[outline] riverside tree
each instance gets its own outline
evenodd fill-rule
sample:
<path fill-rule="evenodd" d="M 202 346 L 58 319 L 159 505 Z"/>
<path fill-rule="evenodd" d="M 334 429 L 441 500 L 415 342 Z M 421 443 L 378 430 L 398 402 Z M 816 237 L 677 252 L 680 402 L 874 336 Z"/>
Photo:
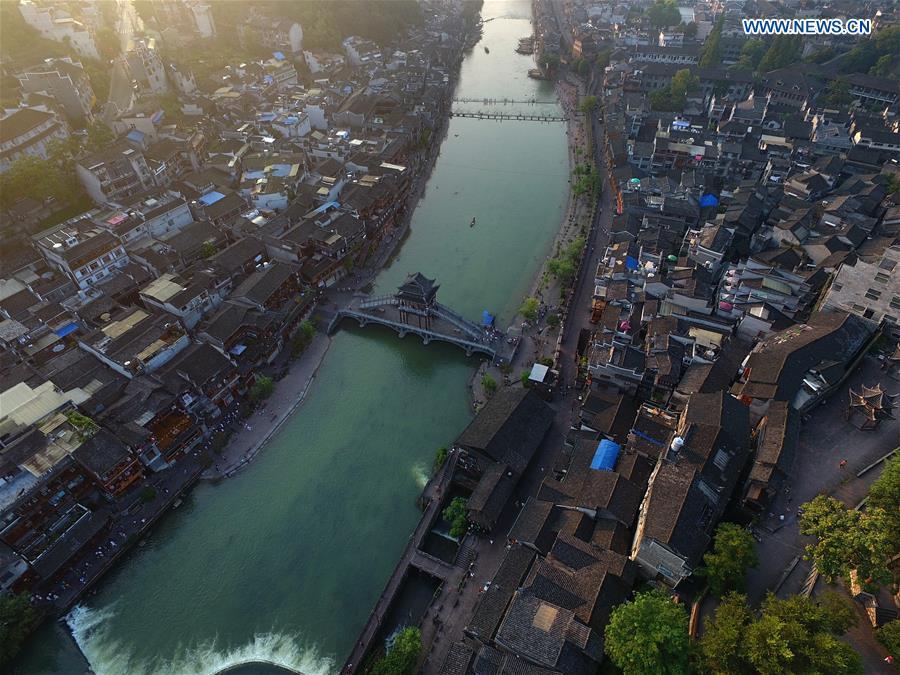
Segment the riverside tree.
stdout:
<path fill-rule="evenodd" d="M 889 557 L 896 552 L 896 541 L 892 541 L 888 517 L 882 508 L 875 506 L 863 511 L 848 508 L 845 504 L 830 496 L 821 495 L 804 504 L 800 524 L 800 534 L 816 537 L 816 542 L 806 546 L 806 553 L 826 579 L 849 578 L 850 572 L 856 570 L 859 579 L 864 586 L 871 587 L 890 582 L 891 574 L 888 565 Z"/>
<path fill-rule="evenodd" d="M 19 651 L 38 620 L 38 612 L 31 606 L 29 596 L 23 594 L 11 595 L 1 594 L 0 599 L 0 666 L 4 666 L 12 661 Z"/>
<path fill-rule="evenodd" d="M 672 602 L 671 597 L 660 591 L 654 590 L 637 594 L 634 600 L 617 606 L 613 611 L 605 631 L 605 651 L 614 665 L 626 673 L 652 673 L 672 675 L 691 673 L 691 646 L 688 631 L 688 617 L 683 607 Z"/>
<path fill-rule="evenodd" d="M 826 593 L 813 601 L 804 596 L 795 596 L 782 600 L 771 594 L 764 601 L 758 614 L 750 609 L 743 595 L 733 593 L 726 596 L 706 625 L 699 645 L 702 664 L 709 672 L 723 675 L 801 673 L 819 673 L 823 675 L 853 675 L 863 672 L 859 657 L 850 646 L 840 640 L 840 636 L 856 623 L 858 617 L 848 603 L 835 593 Z"/>
<path fill-rule="evenodd" d="M 526 297 L 519 309 L 519 313 L 527 320 L 532 322 L 536 320 L 538 315 L 538 311 L 540 303 L 538 299 L 534 297 Z"/>
<path fill-rule="evenodd" d="M 257 376 L 256 380 L 251 388 L 250 395 L 252 400 L 257 402 L 268 398 L 274 392 L 274 383 L 271 377 L 265 376 Z"/>
<path fill-rule="evenodd" d="M 398 634 L 386 655 L 375 664 L 371 671 L 372 675 L 408 675 L 412 673 L 421 652 L 421 630 L 417 627 L 412 626 L 404 629 Z"/>
<path fill-rule="evenodd" d="M 736 524 L 723 522 L 716 529 L 713 549 L 703 555 L 704 567 L 702 572 L 707 577 L 712 594 L 720 597 L 729 591 L 744 591 L 746 570 L 759 564 L 754 538 L 746 529 Z"/>
<path fill-rule="evenodd" d="M 467 516 L 467 500 L 462 497 L 455 497 L 445 509 L 442 513 L 444 519 L 450 523 L 450 536 L 457 538 L 461 537 L 466 531 L 468 523 Z"/>

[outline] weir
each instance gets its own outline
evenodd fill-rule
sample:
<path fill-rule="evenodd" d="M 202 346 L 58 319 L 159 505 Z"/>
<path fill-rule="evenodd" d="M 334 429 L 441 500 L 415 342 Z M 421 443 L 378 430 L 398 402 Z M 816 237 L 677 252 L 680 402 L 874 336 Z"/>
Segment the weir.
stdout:
<path fill-rule="evenodd" d="M 496 330 L 489 326 L 478 325 L 436 301 L 437 283 L 417 273 L 408 277 L 396 294 L 373 297 L 367 296 L 356 297 L 345 307 L 337 311 L 330 319 L 327 330 L 330 335 L 336 330 L 343 319 L 354 319 L 362 328 L 370 324 L 385 326 L 393 330 L 402 338 L 409 333 L 420 336 L 425 345 L 433 341 L 447 342 L 464 349 L 467 356 L 476 353 L 488 356 L 497 363 L 510 363 L 519 344 L 519 338 Z"/>

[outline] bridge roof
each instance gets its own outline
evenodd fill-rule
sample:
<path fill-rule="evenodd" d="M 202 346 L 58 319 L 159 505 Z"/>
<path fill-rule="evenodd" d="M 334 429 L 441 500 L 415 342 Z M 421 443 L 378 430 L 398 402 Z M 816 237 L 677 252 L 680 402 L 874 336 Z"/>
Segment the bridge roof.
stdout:
<path fill-rule="evenodd" d="M 434 279 L 429 279 L 418 272 L 409 275 L 403 284 L 399 287 L 397 295 L 401 298 L 419 302 L 423 302 L 433 300 L 440 285 L 436 284 Z"/>

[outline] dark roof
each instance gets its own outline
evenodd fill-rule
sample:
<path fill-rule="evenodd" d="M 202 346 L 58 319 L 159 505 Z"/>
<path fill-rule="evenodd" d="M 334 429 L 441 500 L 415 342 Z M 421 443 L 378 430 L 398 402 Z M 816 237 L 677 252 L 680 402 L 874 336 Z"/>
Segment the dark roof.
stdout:
<path fill-rule="evenodd" d="M 108 430 L 101 429 L 78 447 L 73 454 L 76 460 L 94 474 L 102 479 L 124 461 L 131 459 L 131 454 L 127 446 Z"/>
<path fill-rule="evenodd" d="M 258 257 L 265 255 L 266 251 L 265 246 L 257 238 L 248 237 L 239 240 L 211 257 L 209 261 L 228 273 L 233 273 L 252 262 Z"/>
<path fill-rule="evenodd" d="M 811 317 L 808 324 L 796 325 L 768 336 L 755 346 L 747 361 L 747 381 L 738 388 L 740 395 L 761 399 L 791 400 L 799 389 L 806 372 L 826 360 L 848 362 L 867 341 L 874 329 L 865 321 L 855 315 L 842 312 L 818 312 Z"/>
<path fill-rule="evenodd" d="M 401 298 L 415 302 L 425 302 L 433 300 L 439 287 L 436 283 L 434 279 L 429 279 L 419 272 L 409 275 L 402 285 L 399 287 L 397 295 Z"/>
<path fill-rule="evenodd" d="M 0 143 L 10 141 L 44 123 L 54 117 L 51 113 L 29 108 L 23 108 L 1 119 L 0 120 Z"/>
<path fill-rule="evenodd" d="M 469 671 L 469 667 L 474 655 L 474 650 L 462 641 L 458 641 L 452 644 L 439 671 L 439 675 L 466 675 Z"/>
<path fill-rule="evenodd" d="M 518 481 L 518 477 L 504 464 L 495 463 L 488 466 L 485 470 L 469 499 L 467 505 L 470 520 L 484 528 L 490 530 L 499 518 Z"/>
<path fill-rule="evenodd" d="M 287 280 L 297 273 L 297 269 L 285 263 L 276 262 L 263 269 L 255 271 L 232 292 L 230 298 L 244 298 L 255 304 L 264 305 L 272 294 Z"/>
<path fill-rule="evenodd" d="M 533 390 L 519 388 L 502 388 L 493 395 L 474 419 L 457 439 L 456 443 L 466 448 L 478 451 L 497 462 L 509 464 L 517 473 L 524 470 L 552 423 L 553 411 Z"/>
<path fill-rule="evenodd" d="M 225 379 L 235 369 L 230 360 L 212 346 L 206 343 L 195 343 L 182 351 L 176 358 L 169 369 L 182 374 L 192 383 L 201 387 Z"/>
<path fill-rule="evenodd" d="M 511 599 L 530 569 L 535 557 L 534 552 L 522 545 L 513 544 L 506 553 L 488 589 L 479 598 L 470 620 L 464 632 L 484 641 L 492 639 Z"/>

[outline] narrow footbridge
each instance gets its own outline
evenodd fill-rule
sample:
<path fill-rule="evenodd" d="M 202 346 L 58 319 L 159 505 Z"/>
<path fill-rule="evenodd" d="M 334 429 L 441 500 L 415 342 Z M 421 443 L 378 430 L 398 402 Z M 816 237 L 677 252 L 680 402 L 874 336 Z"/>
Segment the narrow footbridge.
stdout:
<path fill-rule="evenodd" d="M 409 334 L 420 336 L 424 344 L 436 341 L 449 343 L 464 349 L 467 355 L 483 354 L 500 363 L 509 363 L 516 352 L 519 340 L 499 331 L 475 323 L 436 301 L 435 296 L 437 285 L 421 275 L 411 275 L 395 295 L 369 296 L 359 296 L 351 300 L 347 306 L 336 311 L 328 325 L 328 334 L 334 333 L 345 318 L 355 320 L 362 327 L 373 325 L 385 326 L 393 330 L 402 338 Z M 431 285 L 423 291 L 421 287 L 423 281 Z"/>
<path fill-rule="evenodd" d="M 450 117 L 456 117 L 486 120 L 534 121 L 541 122 L 564 122 L 569 119 L 564 116 L 547 114 L 513 113 L 474 111 L 460 111 L 454 110 L 450 112 Z"/>

